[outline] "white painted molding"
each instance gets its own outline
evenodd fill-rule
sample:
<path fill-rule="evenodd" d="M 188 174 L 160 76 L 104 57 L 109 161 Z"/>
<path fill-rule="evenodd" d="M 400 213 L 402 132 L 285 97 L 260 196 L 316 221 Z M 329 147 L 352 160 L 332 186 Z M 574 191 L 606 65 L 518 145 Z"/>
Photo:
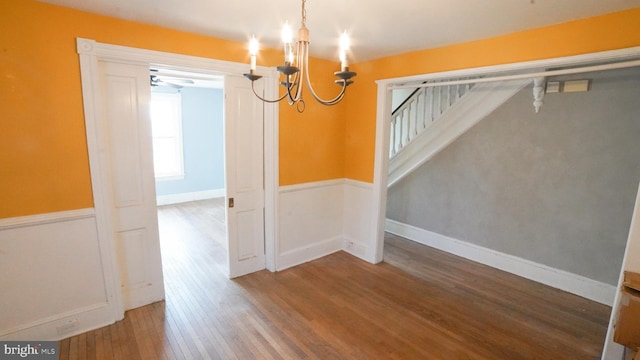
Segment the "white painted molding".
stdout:
<path fill-rule="evenodd" d="M 182 193 L 177 194 L 161 195 L 157 196 L 156 201 L 158 206 L 174 204 L 187 202 L 194 201 L 225 197 L 225 189 L 214 189 L 205 191 Z"/>
<path fill-rule="evenodd" d="M 294 266 L 298 265 L 320 258 L 342 250 L 342 237 L 338 236 L 333 238 L 327 239 L 323 241 L 314 243 L 314 244 L 285 252 L 281 254 L 278 259 L 278 272 Z"/>
<path fill-rule="evenodd" d="M 546 82 L 546 77 L 538 77 L 534 79 L 533 94 L 534 100 L 533 104 L 535 112 L 539 113 L 540 109 L 542 106 L 544 101 Z"/>
<path fill-rule="evenodd" d="M 365 261 L 367 261 L 366 257 L 367 255 L 368 248 L 366 244 L 361 242 L 357 239 L 350 238 L 345 236 L 342 246 L 342 250 L 348 253 Z"/>
<path fill-rule="evenodd" d="M 323 187 L 342 185 L 346 182 L 344 178 L 339 179 L 334 179 L 321 181 L 304 183 L 291 185 L 282 186 L 278 189 L 280 194 L 292 192 L 303 191 L 312 189 L 325 188 Z"/>
<path fill-rule="evenodd" d="M 345 178 L 346 179 L 343 179 L 345 184 L 349 186 L 350 186 L 366 190 L 373 190 L 373 184 L 371 183 L 357 180 Z"/>
<path fill-rule="evenodd" d="M 95 216 L 95 210 L 92 208 L 82 209 L 65 211 L 41 214 L 17 217 L 0 219 L 0 231 L 20 227 L 38 225 L 51 223 L 55 222 L 66 221 L 81 219 Z"/>
<path fill-rule="evenodd" d="M 113 324 L 115 321 L 112 317 L 107 303 L 101 303 L 77 309 L 71 312 L 60 314 L 43 319 L 11 329 L 0 335 L 0 339 L 4 341 L 23 341 L 36 339 L 46 341 L 57 341 Z M 65 327 L 70 330 L 67 332 L 61 332 L 60 327 Z"/>
<path fill-rule="evenodd" d="M 640 260 L 638 256 L 640 253 L 640 187 L 637 193 L 626 246 L 617 285 L 609 323 L 603 349 L 602 360 L 622 360 L 625 349 L 624 346 L 613 341 L 614 334 L 622 304 L 622 299 L 623 295 L 621 290 L 623 287 L 625 271 L 637 271 L 640 264 Z"/>
<path fill-rule="evenodd" d="M 390 219 L 386 219 L 386 231 L 419 243 L 428 246 L 486 265 L 562 290 L 569 292 L 594 301 L 610 306 L 612 306 L 616 290 L 615 286 L 597 281 L 572 273 L 554 268 L 528 260 L 449 237 L 416 227 L 398 222 Z"/>
<path fill-rule="evenodd" d="M 238 74 L 239 76 L 248 70 L 248 65 L 246 64 L 222 60 L 205 58 L 181 54 L 169 53 L 159 51 L 135 48 L 124 46 L 95 42 L 95 40 L 80 38 L 76 38 L 78 54 L 95 56 L 101 59 L 106 60 L 126 61 L 132 63 L 157 64 L 163 64 L 163 68 L 181 70 L 187 69 L 193 73 L 201 71 L 209 74 L 213 68 L 218 73 Z M 270 68 L 259 66 L 256 69 L 271 74 Z"/>
<path fill-rule="evenodd" d="M 264 113 L 264 182 L 265 190 L 264 194 L 265 200 L 265 251 L 266 269 L 272 272 L 276 272 L 276 258 L 279 251 L 278 245 L 279 241 L 279 162 L 279 103 L 272 103 L 270 104 L 265 104 Z M 273 80 L 271 85 L 265 84 L 264 91 L 266 98 L 272 99 L 278 97 L 279 86 L 278 82 L 272 79 L 279 79 L 279 74 L 275 68 L 271 68 L 267 77 Z"/>
<path fill-rule="evenodd" d="M 512 73 L 522 71 L 534 71 L 549 68 L 556 68 L 570 65 L 575 66 L 597 63 L 616 62 L 640 59 L 640 47 L 631 47 L 628 48 L 564 57 L 536 60 L 505 64 L 448 71 L 426 74 L 421 74 L 395 78 L 377 80 L 376 83 L 387 86 L 401 85 L 407 83 L 472 76 L 487 75 L 499 73 Z"/>

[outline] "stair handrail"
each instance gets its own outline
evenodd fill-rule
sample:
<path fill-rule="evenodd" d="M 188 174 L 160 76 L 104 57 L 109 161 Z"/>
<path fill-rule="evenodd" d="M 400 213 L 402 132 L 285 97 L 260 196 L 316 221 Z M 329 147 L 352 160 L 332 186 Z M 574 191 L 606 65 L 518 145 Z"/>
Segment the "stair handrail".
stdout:
<path fill-rule="evenodd" d="M 412 98 L 419 90 L 420 92 L 420 87 L 418 87 L 412 91 L 412 93 L 405 98 L 392 112 L 392 115 L 394 115 Z M 425 81 L 420 84 L 424 84 L 428 82 L 427 81 Z"/>

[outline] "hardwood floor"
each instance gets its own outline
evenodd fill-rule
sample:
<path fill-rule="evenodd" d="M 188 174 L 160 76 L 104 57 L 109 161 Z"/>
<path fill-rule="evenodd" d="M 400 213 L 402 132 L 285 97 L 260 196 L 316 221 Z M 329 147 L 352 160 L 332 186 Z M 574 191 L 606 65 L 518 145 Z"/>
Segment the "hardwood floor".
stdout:
<path fill-rule="evenodd" d="M 127 312 L 124 320 L 110 326 L 60 341 L 62 359 L 600 359 L 610 308 L 527 280 L 390 235 L 386 239 L 384 264 L 372 265 L 341 252 L 277 273 L 263 271 L 230 281 L 223 274 L 226 259 L 223 246 L 211 238 L 215 231 L 202 229 L 201 220 L 191 220 L 182 214 L 189 212 L 202 213 L 212 210 L 197 210 L 201 203 L 187 205 L 188 211 L 173 207 L 160 209 L 164 273 L 166 285 L 166 300 Z"/>

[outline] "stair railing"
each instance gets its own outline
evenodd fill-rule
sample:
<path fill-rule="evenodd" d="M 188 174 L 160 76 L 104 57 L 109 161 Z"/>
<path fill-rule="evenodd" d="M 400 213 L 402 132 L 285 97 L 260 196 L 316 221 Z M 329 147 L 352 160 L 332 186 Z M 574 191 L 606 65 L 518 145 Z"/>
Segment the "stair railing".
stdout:
<path fill-rule="evenodd" d="M 468 92 L 472 88 L 473 84 L 469 83 L 467 84 L 423 87 L 417 88 L 397 109 L 393 111 L 391 118 L 390 145 L 390 158 L 394 157 L 414 139 L 442 116 L 442 114 L 450 108 Z M 447 81 L 454 80 L 465 80 L 470 78 L 461 78 L 457 79 L 447 79 Z M 438 82 L 430 82 L 436 84 Z"/>

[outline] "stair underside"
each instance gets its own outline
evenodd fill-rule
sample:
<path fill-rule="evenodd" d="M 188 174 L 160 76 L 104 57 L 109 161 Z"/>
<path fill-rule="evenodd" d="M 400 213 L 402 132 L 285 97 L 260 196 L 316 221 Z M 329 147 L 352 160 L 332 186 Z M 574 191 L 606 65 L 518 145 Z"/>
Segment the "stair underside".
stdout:
<path fill-rule="evenodd" d="M 524 79 L 499 82 L 479 83 L 474 86 L 469 93 L 459 100 L 439 118 L 392 158 L 389 163 L 389 171 L 388 186 L 391 186 L 409 174 L 434 156 L 513 96 L 530 83 L 532 79 Z"/>

